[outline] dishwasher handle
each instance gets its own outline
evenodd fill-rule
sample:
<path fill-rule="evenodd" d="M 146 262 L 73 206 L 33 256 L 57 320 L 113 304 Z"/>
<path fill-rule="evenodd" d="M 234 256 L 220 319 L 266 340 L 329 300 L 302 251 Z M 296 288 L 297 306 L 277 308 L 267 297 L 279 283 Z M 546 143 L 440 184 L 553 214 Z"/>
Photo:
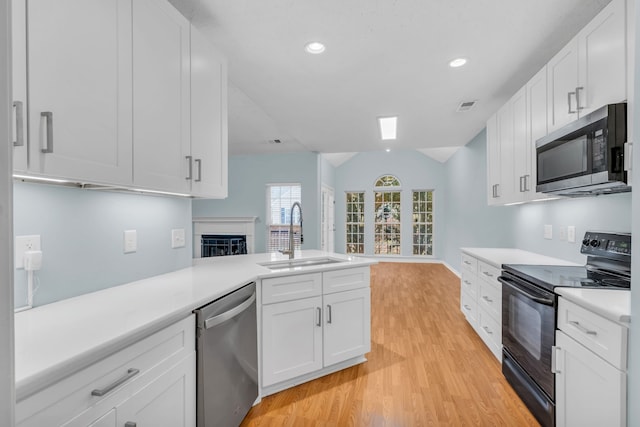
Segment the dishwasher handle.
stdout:
<path fill-rule="evenodd" d="M 218 325 L 238 315 L 244 311 L 253 304 L 256 299 L 256 294 L 254 291 L 251 296 L 243 302 L 237 306 L 225 312 L 210 318 L 206 319 L 204 323 L 204 329 L 209 329 Z"/>

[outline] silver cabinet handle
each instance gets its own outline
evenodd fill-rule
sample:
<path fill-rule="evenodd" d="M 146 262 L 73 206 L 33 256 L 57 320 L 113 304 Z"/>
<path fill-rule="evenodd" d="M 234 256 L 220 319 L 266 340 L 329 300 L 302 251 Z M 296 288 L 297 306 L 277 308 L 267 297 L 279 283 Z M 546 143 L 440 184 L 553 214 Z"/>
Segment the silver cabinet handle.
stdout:
<path fill-rule="evenodd" d="M 521 192 L 525 191 L 523 189 L 523 176 L 520 176 L 519 179 L 519 191 Z"/>
<path fill-rule="evenodd" d="M 129 421 L 124 424 L 124 427 L 137 427 L 137 424 L 138 423 Z"/>
<path fill-rule="evenodd" d="M 464 305 L 464 308 L 469 311 L 471 310 L 471 307 L 468 305 Z"/>
<path fill-rule="evenodd" d="M 194 160 L 197 166 L 197 177 L 195 180 L 195 182 L 201 182 L 202 174 L 202 160 L 200 159 L 196 159 Z"/>
<path fill-rule="evenodd" d="M 467 265 L 471 265 L 471 262 L 470 262 L 466 260 L 463 262 Z"/>
<path fill-rule="evenodd" d="M 569 321 L 568 323 L 572 325 L 582 332 L 587 334 L 590 335 L 596 336 L 597 335 L 597 331 L 592 330 L 588 329 L 580 324 L 578 321 Z"/>
<path fill-rule="evenodd" d="M 561 372 L 557 367 L 557 351 L 561 350 L 561 348 L 556 346 L 552 346 L 551 361 L 551 372 L 557 374 L 561 374 Z"/>
<path fill-rule="evenodd" d="M 46 147 L 41 149 L 41 153 L 53 153 L 54 148 L 53 141 L 53 116 L 52 112 L 41 112 L 41 117 L 44 117 L 46 122 L 46 134 L 45 139 L 46 143 Z"/>
<path fill-rule="evenodd" d="M 24 124 L 23 111 L 23 103 L 20 101 L 13 101 L 13 107 L 15 110 L 15 135 L 16 139 L 13 143 L 14 146 L 24 146 L 24 135 L 23 128 Z"/>
<path fill-rule="evenodd" d="M 489 296 L 486 296 L 486 295 L 482 297 L 483 299 L 489 303 L 491 303 L 494 301 L 488 297 Z"/>
<path fill-rule="evenodd" d="M 186 180 L 192 180 L 192 174 L 193 170 L 192 163 L 192 156 L 190 155 L 186 156 L 185 157 L 188 162 L 188 174 L 186 178 Z"/>
<path fill-rule="evenodd" d="M 580 91 L 585 89 L 583 88 L 585 87 L 576 87 L 575 91 L 576 97 L 576 106 L 578 111 L 583 109 L 586 107 L 581 106 L 580 99 Z"/>
<path fill-rule="evenodd" d="M 568 92 L 567 96 L 568 104 L 568 112 L 569 114 L 573 114 L 577 112 L 577 110 L 572 110 L 571 107 L 571 96 L 574 95 L 575 97 L 576 93 L 577 92 Z"/>
<path fill-rule="evenodd" d="M 485 331 L 486 332 L 490 335 L 494 334 L 493 333 L 487 326 L 484 326 L 483 328 Z"/>
<path fill-rule="evenodd" d="M 317 307 L 317 321 L 316 326 L 321 327 L 322 325 L 321 321 L 322 309 L 319 307 Z"/>
<path fill-rule="evenodd" d="M 500 184 L 495 184 L 495 197 L 498 198 L 500 197 Z"/>
<path fill-rule="evenodd" d="M 524 175 L 524 191 L 530 191 L 530 177 L 532 177 L 528 174 L 526 175 Z"/>
<path fill-rule="evenodd" d="M 125 375 L 112 383 L 108 386 L 102 389 L 96 389 L 91 392 L 91 395 L 99 397 L 103 396 L 111 391 L 120 385 L 129 380 L 135 376 L 140 372 L 139 369 L 130 368 Z"/>
<path fill-rule="evenodd" d="M 485 276 L 490 277 L 494 277 L 494 275 L 485 271 L 483 272 L 482 272 Z"/>
<path fill-rule="evenodd" d="M 464 280 L 464 283 L 468 285 L 471 285 L 472 283 L 470 281 L 466 280 Z"/>
<path fill-rule="evenodd" d="M 327 317 L 327 323 L 330 324 L 332 323 L 332 309 L 331 305 L 327 305 L 328 312 Z"/>

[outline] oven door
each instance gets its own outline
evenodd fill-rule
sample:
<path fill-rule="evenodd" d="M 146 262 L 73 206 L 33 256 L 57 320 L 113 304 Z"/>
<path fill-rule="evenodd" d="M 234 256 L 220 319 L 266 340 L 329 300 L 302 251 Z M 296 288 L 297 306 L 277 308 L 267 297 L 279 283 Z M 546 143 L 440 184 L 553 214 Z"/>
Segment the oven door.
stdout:
<path fill-rule="evenodd" d="M 551 361 L 552 347 L 555 341 L 555 321 L 556 299 L 554 294 L 539 288 L 506 272 L 499 278 L 502 283 L 502 341 L 504 347 L 521 367 L 549 397 L 553 402 L 555 393 L 554 375 L 551 370 Z"/>

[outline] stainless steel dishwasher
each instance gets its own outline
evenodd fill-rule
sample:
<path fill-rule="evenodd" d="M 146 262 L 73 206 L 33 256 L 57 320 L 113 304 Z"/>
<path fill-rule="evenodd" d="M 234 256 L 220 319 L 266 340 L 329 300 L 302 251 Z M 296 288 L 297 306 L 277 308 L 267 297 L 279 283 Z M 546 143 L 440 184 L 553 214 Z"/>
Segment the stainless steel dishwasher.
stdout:
<path fill-rule="evenodd" d="M 258 396 L 256 299 L 256 283 L 251 283 L 233 292 L 220 298 L 205 306 L 195 310 L 197 323 L 196 339 L 197 351 L 197 427 L 237 427 L 242 421 Z"/>

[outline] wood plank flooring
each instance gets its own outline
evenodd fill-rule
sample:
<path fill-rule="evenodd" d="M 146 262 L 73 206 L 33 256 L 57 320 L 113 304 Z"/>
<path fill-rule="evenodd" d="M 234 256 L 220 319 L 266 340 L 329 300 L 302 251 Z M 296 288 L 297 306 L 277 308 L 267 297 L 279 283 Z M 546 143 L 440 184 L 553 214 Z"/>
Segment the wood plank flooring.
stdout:
<path fill-rule="evenodd" d="M 371 286 L 372 290 L 372 350 L 367 356 L 368 362 L 267 397 L 250 411 L 242 426 L 474 426 L 538 426 L 536 421 L 503 377 L 499 363 L 465 320 L 459 308 L 460 279 L 440 264 L 381 263 L 372 267 Z"/>

